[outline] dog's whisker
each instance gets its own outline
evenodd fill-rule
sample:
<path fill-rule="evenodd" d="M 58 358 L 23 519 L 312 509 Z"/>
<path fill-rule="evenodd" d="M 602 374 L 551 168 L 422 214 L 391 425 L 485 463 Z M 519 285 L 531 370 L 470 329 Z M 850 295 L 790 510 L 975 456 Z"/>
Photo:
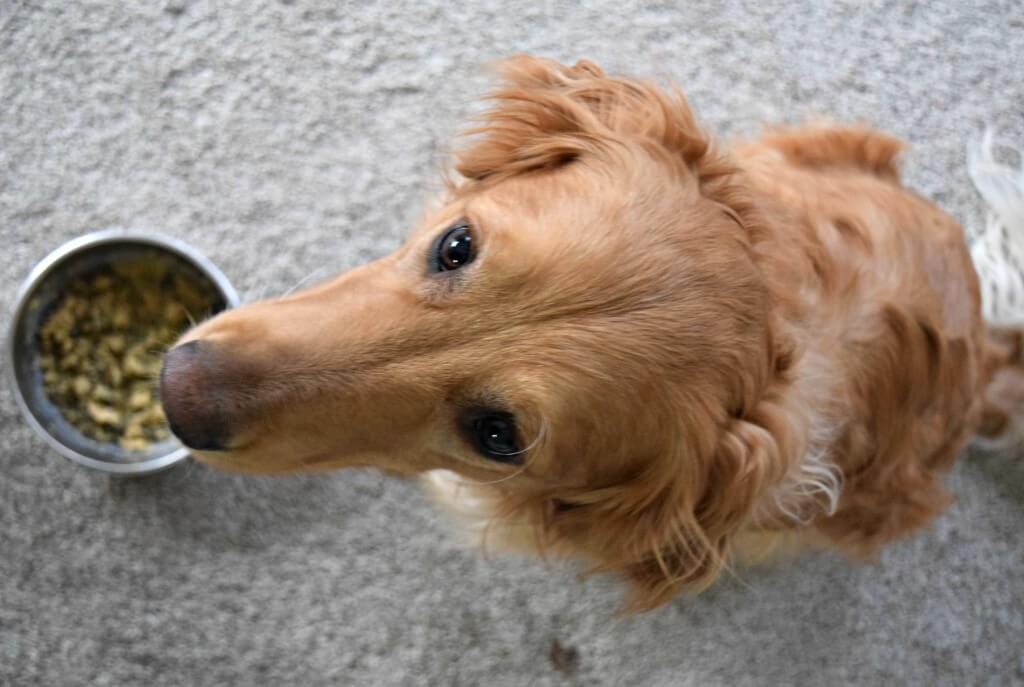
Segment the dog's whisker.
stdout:
<path fill-rule="evenodd" d="M 311 281 L 321 277 L 331 269 L 327 267 L 322 267 L 309 274 L 304 277 L 285 292 L 281 297 L 283 298 L 288 296 Z"/>
<path fill-rule="evenodd" d="M 175 475 L 173 480 L 168 481 L 170 486 L 177 486 L 181 484 L 191 477 L 196 469 L 197 462 L 192 458 L 188 458 L 184 461 L 184 465 L 177 475 Z"/>
<path fill-rule="evenodd" d="M 527 470 L 531 463 L 535 454 L 531 453 L 532 449 L 536 448 L 545 437 L 547 426 L 547 422 L 542 420 L 537 436 L 531 444 L 517 452 L 507 454 L 511 456 L 527 454 L 528 458 L 517 470 L 501 478 L 494 480 L 481 482 L 473 480 L 467 480 L 468 484 L 475 486 L 486 486 L 498 484 L 514 478 L 522 474 Z"/>

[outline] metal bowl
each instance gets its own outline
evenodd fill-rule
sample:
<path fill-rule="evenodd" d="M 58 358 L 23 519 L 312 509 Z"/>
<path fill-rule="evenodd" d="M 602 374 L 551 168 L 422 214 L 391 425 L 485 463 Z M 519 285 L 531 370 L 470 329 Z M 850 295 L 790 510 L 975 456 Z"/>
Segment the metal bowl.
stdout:
<path fill-rule="evenodd" d="M 174 269 L 188 278 L 194 285 L 210 294 L 214 301 L 213 313 L 238 305 L 238 294 L 220 270 L 197 251 L 181 241 L 157 235 L 120 230 L 108 230 L 92 233 L 69 241 L 45 257 L 31 272 L 18 292 L 7 340 L 7 365 L 16 400 L 28 423 L 58 452 L 76 463 L 101 471 L 118 475 L 145 475 L 167 468 L 187 458 L 189 452 L 174 436 L 153 444 L 144 453 L 127 451 L 116 444 L 100 442 L 86 436 L 65 420 L 45 392 L 39 362 L 39 329 L 64 294 L 65 286 L 72 280 L 119 261 L 157 255 L 175 262 Z"/>

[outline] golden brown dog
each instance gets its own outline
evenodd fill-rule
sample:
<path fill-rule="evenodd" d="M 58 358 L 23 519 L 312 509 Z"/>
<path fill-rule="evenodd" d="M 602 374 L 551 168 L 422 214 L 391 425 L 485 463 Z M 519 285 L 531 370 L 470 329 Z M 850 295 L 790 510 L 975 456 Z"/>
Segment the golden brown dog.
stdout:
<path fill-rule="evenodd" d="M 634 608 L 654 607 L 682 589 L 706 586 L 745 547 L 788 536 L 830 543 L 852 554 L 867 554 L 926 523 L 949 502 L 940 478 L 984 420 L 997 430 L 1006 417 L 984 403 L 986 384 L 1010 354 L 990 341 L 979 315 L 979 287 L 960 228 L 952 218 L 900 184 L 895 161 L 901 142 L 865 127 L 787 129 L 725 151 L 697 124 L 684 98 L 645 82 L 609 77 L 589 61 L 571 67 L 524 56 L 503 63 L 504 85 L 456 162 L 460 181 L 451 184 L 445 201 L 396 253 L 312 289 L 227 312 L 194 328 L 165 358 L 161 394 L 173 429 L 200 459 L 218 467 L 263 473 L 362 466 L 425 474 L 443 501 L 501 542 L 579 557 L 629 578 Z"/>

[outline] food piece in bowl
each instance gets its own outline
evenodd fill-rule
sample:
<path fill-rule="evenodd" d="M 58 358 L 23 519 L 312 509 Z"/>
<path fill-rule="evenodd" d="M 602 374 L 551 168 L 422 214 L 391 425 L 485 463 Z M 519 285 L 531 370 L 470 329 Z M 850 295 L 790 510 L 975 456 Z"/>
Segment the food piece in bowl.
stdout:
<path fill-rule="evenodd" d="M 165 439 L 170 435 L 155 387 L 160 370 L 162 353 L 192 322 L 210 312 L 214 300 L 159 257 L 146 257 L 118 263 L 72 281 L 39 331 L 39 364 L 46 393 L 65 419 L 86 436 L 101 442 L 115 442 L 128 451 L 145 451 L 151 443 Z"/>

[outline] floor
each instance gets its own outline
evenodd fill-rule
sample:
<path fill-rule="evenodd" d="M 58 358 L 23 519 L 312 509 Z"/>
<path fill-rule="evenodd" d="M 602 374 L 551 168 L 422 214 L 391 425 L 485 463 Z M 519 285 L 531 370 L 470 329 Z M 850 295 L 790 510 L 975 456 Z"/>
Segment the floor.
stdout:
<path fill-rule="evenodd" d="M 488 82 L 487 61 L 522 50 L 570 60 L 587 56 L 616 71 L 673 79 L 685 89 L 702 120 L 726 137 L 753 132 L 764 121 L 796 122 L 819 116 L 870 121 L 913 142 L 905 161 L 907 182 L 972 227 L 983 221 L 983 208 L 965 176 L 964 143 L 989 123 L 1014 140 L 1024 141 L 1024 13 L 1018 0 L 907 2 L 496 2 L 335 3 L 295 1 L 103 3 L 12 2 L 0 6 L 0 310 L 7 316 L 18 284 L 36 261 L 67 239 L 97 228 L 120 226 L 162 232 L 189 241 L 221 266 L 246 300 L 283 292 L 298 282 L 343 270 L 394 250 L 438 185 L 452 137 Z M 87 472 L 52 454 L 21 420 L 7 386 L 0 393 L 0 684 L 23 685 L 944 685 L 1024 683 L 1024 462 L 1013 456 L 965 456 L 948 479 L 959 499 L 932 527 L 890 548 L 877 562 L 859 566 L 827 553 L 727 580 L 693 601 L 680 599 L 644 616 L 616 617 L 621 589 L 613 578 L 577 580 L 575 567 L 468 550 L 415 484 L 364 471 L 281 478 L 234 477 L 193 463 L 146 479 L 114 480 Z"/>

